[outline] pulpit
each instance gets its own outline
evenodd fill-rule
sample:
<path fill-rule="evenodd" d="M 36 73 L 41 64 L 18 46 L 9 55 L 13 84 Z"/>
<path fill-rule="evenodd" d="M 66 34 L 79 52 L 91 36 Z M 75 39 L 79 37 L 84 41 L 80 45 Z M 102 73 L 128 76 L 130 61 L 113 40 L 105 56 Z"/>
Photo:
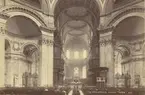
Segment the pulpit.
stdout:
<path fill-rule="evenodd" d="M 96 73 L 97 74 L 96 77 L 96 84 L 97 88 L 105 88 L 107 83 L 107 76 L 108 68 L 104 67 L 98 67 Z"/>

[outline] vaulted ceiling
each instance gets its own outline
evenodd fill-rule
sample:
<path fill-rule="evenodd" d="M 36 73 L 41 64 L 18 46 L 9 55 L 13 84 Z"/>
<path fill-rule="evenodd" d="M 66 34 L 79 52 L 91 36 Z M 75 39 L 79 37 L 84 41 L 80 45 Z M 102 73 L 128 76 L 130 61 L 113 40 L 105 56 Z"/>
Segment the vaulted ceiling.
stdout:
<path fill-rule="evenodd" d="M 63 42 L 64 48 L 65 50 L 69 49 L 79 51 L 82 49 L 90 50 L 89 49 L 90 43 L 91 37 L 92 39 L 93 30 L 97 28 L 99 24 L 100 8 L 98 4 L 95 0 L 62 0 L 58 0 L 57 5 L 54 12 L 55 20 L 55 26 L 57 26 L 58 32 L 61 32 L 61 37 Z"/>

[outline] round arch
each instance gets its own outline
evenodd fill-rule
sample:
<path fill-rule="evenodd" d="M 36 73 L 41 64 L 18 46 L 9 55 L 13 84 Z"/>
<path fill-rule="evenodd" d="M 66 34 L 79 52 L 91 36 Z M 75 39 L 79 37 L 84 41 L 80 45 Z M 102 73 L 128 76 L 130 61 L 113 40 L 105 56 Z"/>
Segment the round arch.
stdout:
<path fill-rule="evenodd" d="M 67 17 L 71 17 L 71 19 L 77 19 L 75 20 L 81 19 L 85 19 L 86 21 L 86 17 L 88 18 L 90 17 L 89 21 L 87 20 L 88 22 L 91 21 L 92 21 L 93 26 L 96 27 L 99 25 L 100 19 L 100 13 L 101 11 L 98 4 L 96 0 L 78 0 L 80 1 L 74 0 L 70 1 L 68 0 L 64 0 L 66 1 L 59 0 L 58 3 L 57 1 L 55 6 L 57 6 L 54 9 L 55 25 L 57 25 L 56 23 L 58 20 L 59 19 L 63 16 L 60 15 L 63 14 L 67 15 Z M 71 12 L 69 13 L 70 15 L 67 14 L 67 11 Z M 89 16 L 87 15 L 85 14 L 89 14 Z M 98 2 L 100 2 L 99 0 Z M 75 14 L 74 12 L 75 10 Z M 66 18 L 65 20 L 67 20 Z"/>
<path fill-rule="evenodd" d="M 32 20 L 39 26 L 47 26 L 46 22 L 42 19 L 44 18 L 42 17 L 37 13 L 32 11 L 34 10 L 26 8 L 25 8 L 18 6 L 7 6 L 9 7 L 5 7 L 0 10 L 0 12 L 7 13 L 5 14 L 9 15 L 9 19 L 10 18 L 14 16 L 18 16 L 19 15 L 24 16 Z"/>
<path fill-rule="evenodd" d="M 112 26 L 116 27 L 120 22 L 129 17 L 135 16 L 140 17 L 144 19 L 145 19 L 145 15 L 144 12 L 145 10 L 141 8 L 131 8 L 133 9 L 129 9 L 120 13 L 119 13 L 111 18 L 107 23 L 106 26 Z"/>
<path fill-rule="evenodd" d="M 126 57 L 130 55 L 130 48 L 124 45 L 118 45 L 120 46 L 116 46 L 115 49 L 117 51 L 122 55 L 122 58 Z"/>
<path fill-rule="evenodd" d="M 50 14 L 53 15 L 54 15 L 54 12 L 58 2 L 62 0 L 54 0 L 54 2 L 53 2 Z M 96 1 L 98 6 L 99 6 L 99 10 L 101 11 L 103 7 L 103 5 L 100 0 L 94 0 Z"/>
<path fill-rule="evenodd" d="M 35 47 L 40 53 L 40 48 L 37 44 L 33 43 L 29 43 L 31 42 L 27 43 L 26 43 L 22 46 L 21 51 L 23 52 L 26 47 L 28 46 L 32 46 Z"/>
<path fill-rule="evenodd" d="M 29 57 L 34 53 L 32 52 L 38 51 L 39 53 L 39 50 L 35 44 L 27 44 L 23 46 L 23 54 Z"/>
<path fill-rule="evenodd" d="M 31 19 L 25 16 L 21 15 L 15 15 L 17 16 L 13 16 L 8 19 L 7 18 L 6 27 L 8 34 L 13 35 L 19 37 L 23 37 L 21 38 L 26 37 L 28 38 L 29 37 L 37 37 L 41 35 L 41 30 L 40 30 L 38 25 L 36 24 L 38 23 L 36 23 Z"/>

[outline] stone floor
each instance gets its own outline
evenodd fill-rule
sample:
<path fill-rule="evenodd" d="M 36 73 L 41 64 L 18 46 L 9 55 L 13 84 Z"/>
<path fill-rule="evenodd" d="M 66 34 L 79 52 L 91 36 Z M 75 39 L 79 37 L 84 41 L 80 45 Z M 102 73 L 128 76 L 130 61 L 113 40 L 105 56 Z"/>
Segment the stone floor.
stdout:
<path fill-rule="evenodd" d="M 70 95 L 74 95 L 73 90 L 72 90 L 67 94 Z M 83 95 L 85 94 L 81 91 L 83 90 L 79 90 L 79 95 Z"/>

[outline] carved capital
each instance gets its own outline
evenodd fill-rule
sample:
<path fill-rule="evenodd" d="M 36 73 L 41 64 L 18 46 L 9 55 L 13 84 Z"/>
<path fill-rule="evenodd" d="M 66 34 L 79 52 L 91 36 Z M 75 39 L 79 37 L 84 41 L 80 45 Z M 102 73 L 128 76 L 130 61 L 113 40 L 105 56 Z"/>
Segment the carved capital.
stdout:
<path fill-rule="evenodd" d="M 100 37 L 100 38 L 99 42 L 101 46 L 104 46 L 114 44 L 114 40 L 112 39 L 112 35 L 111 34 L 106 36 Z"/>
<path fill-rule="evenodd" d="M 109 44 L 111 44 L 109 45 L 113 44 L 113 40 L 111 39 L 103 39 L 99 41 L 100 45 L 101 46 L 105 46 Z"/>
<path fill-rule="evenodd" d="M 54 42 L 51 38 L 50 40 L 49 37 L 42 37 L 42 39 L 40 41 L 41 45 L 53 46 Z"/>
<path fill-rule="evenodd" d="M 0 27 L 0 35 L 2 35 L 2 36 L 6 34 L 6 30 L 2 27 Z"/>

